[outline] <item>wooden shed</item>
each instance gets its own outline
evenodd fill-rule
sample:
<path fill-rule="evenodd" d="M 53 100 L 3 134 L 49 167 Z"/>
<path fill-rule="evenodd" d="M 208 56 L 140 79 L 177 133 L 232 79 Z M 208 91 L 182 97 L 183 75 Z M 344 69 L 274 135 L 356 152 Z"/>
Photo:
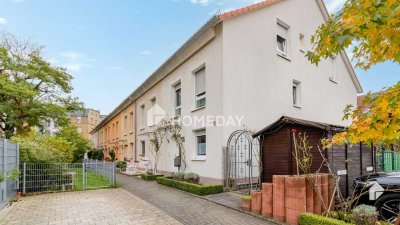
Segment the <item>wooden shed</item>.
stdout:
<path fill-rule="evenodd" d="M 280 119 L 263 129 L 253 135 L 255 137 L 259 137 L 261 148 L 261 159 L 263 170 L 261 177 L 262 182 L 272 182 L 272 175 L 292 175 L 296 174 L 296 164 L 294 156 L 294 145 L 292 129 L 296 129 L 297 132 L 306 133 L 308 142 L 312 147 L 312 161 L 311 172 L 315 172 L 319 170 L 321 173 L 328 172 L 328 168 L 322 165 L 323 159 L 318 148 L 322 149 L 321 143 L 321 139 L 329 137 L 338 132 L 343 131 L 343 127 L 335 125 L 299 119 L 286 116 L 282 116 Z M 322 150 L 330 165 L 334 173 L 341 171 L 345 171 L 348 173 L 342 175 L 346 178 L 341 180 L 341 188 L 344 194 L 348 195 L 351 190 L 353 179 L 367 172 L 367 168 L 373 168 L 373 152 L 372 148 L 364 144 L 349 146 L 335 146 L 330 149 Z"/>

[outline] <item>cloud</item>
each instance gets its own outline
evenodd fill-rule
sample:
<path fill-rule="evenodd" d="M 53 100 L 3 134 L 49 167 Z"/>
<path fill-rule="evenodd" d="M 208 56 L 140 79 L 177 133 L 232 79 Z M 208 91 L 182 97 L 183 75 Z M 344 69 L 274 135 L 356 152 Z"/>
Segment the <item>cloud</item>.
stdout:
<path fill-rule="evenodd" d="M 77 72 L 85 68 L 90 68 L 94 67 L 90 64 L 78 63 L 69 63 L 61 65 L 60 66 L 65 68 L 70 71 L 75 72 Z"/>
<path fill-rule="evenodd" d="M 63 58 L 67 58 L 71 60 L 75 60 L 80 59 L 84 57 L 84 54 L 79 53 L 74 51 L 66 51 L 61 53 L 60 52 L 60 56 L 65 57 Z"/>
<path fill-rule="evenodd" d="M 329 12 L 332 13 L 333 13 L 340 9 L 346 1 L 347 0 L 329 0 L 326 5 Z"/>
<path fill-rule="evenodd" d="M 152 55 L 152 52 L 147 50 L 140 52 L 141 55 L 146 55 L 147 56 Z"/>
<path fill-rule="evenodd" d="M 210 0 L 190 0 L 191 3 L 197 4 L 201 4 L 205 6 L 207 6 L 209 4 Z"/>
<path fill-rule="evenodd" d="M 8 23 L 7 22 L 7 20 L 5 18 L 1 17 L 0 18 L 0 25 Z"/>

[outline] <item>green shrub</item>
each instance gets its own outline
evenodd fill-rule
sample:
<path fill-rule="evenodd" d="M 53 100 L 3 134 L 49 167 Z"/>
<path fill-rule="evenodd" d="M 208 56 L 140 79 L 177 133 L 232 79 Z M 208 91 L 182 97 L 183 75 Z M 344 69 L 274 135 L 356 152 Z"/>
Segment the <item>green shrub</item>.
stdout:
<path fill-rule="evenodd" d="M 184 175 L 184 180 L 191 183 L 195 183 L 198 184 L 200 180 L 200 179 L 199 175 L 195 173 L 190 172 L 185 174 Z"/>
<path fill-rule="evenodd" d="M 202 185 L 190 183 L 183 181 L 181 181 L 175 180 L 170 177 L 156 177 L 157 183 L 171 187 L 185 191 L 198 195 L 202 196 L 206 195 L 219 193 L 223 192 L 223 185 Z"/>
<path fill-rule="evenodd" d="M 184 180 L 185 174 L 185 172 L 177 172 L 174 174 L 174 178 L 178 180 Z"/>
<path fill-rule="evenodd" d="M 250 195 L 244 195 L 242 198 L 245 200 L 251 200 L 252 198 L 252 196 Z"/>
<path fill-rule="evenodd" d="M 148 181 L 155 180 L 156 180 L 157 177 L 163 177 L 163 175 L 155 175 L 151 173 L 144 173 L 142 174 L 141 175 L 141 179 Z"/>
<path fill-rule="evenodd" d="M 124 171 L 127 167 L 127 162 L 123 161 L 119 161 L 116 163 L 116 167 Z"/>
<path fill-rule="evenodd" d="M 377 212 L 375 207 L 374 206 L 364 205 L 360 205 L 358 206 L 352 210 L 352 217 L 354 221 L 357 225 L 364 225 L 375 224 L 377 221 L 378 212 Z"/>
<path fill-rule="evenodd" d="M 317 224 L 322 225 L 350 225 L 350 223 L 347 223 L 343 221 L 332 218 L 329 218 L 322 216 L 309 213 L 301 213 L 299 219 L 300 225 L 313 225 Z"/>

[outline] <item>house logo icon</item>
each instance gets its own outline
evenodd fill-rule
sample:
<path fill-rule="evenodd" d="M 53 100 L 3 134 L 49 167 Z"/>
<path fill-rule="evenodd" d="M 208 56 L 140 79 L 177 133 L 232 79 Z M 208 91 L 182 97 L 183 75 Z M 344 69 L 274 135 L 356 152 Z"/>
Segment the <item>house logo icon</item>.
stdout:
<path fill-rule="evenodd" d="M 160 105 L 154 104 L 147 112 L 147 124 L 148 126 L 152 126 L 156 125 L 167 116 L 167 114 L 164 109 L 159 106 Z"/>

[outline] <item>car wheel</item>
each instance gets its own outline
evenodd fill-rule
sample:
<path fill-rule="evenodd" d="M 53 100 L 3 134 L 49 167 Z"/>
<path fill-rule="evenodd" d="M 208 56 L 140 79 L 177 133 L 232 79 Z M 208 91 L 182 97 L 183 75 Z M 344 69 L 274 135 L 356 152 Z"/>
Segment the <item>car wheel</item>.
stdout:
<path fill-rule="evenodd" d="M 393 194 L 388 194 L 383 196 L 376 201 L 375 206 L 378 210 L 380 219 L 381 219 L 388 222 L 395 223 L 399 215 L 400 207 L 400 193 L 391 193 Z"/>

